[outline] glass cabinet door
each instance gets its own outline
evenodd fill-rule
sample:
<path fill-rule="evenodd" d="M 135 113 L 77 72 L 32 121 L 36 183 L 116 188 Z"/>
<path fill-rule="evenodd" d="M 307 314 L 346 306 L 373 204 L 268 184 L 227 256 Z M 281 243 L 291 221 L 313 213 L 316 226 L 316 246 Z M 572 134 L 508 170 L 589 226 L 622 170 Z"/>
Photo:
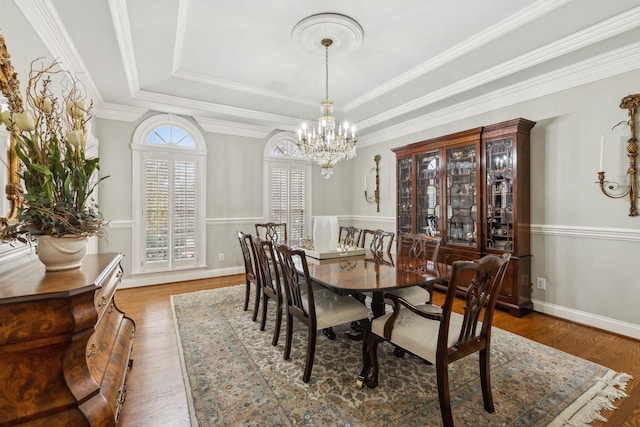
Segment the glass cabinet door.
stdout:
<path fill-rule="evenodd" d="M 513 209 L 513 138 L 505 138 L 486 143 L 486 169 L 487 173 L 486 188 L 486 208 L 485 217 L 487 222 L 486 227 L 486 247 L 500 250 L 513 251 L 514 244 Z"/>
<path fill-rule="evenodd" d="M 398 236 L 402 233 L 412 233 L 412 227 L 413 218 L 412 213 L 412 158 L 410 157 L 398 159 L 397 170 L 398 181 L 397 190 L 397 205 L 398 213 L 397 218 Z"/>
<path fill-rule="evenodd" d="M 446 193 L 447 203 L 446 232 L 445 241 L 450 244 L 473 247 L 477 246 L 477 198 L 476 177 L 477 159 L 476 146 L 469 146 L 450 148 L 446 150 L 447 184 Z"/>
<path fill-rule="evenodd" d="M 416 186 L 417 196 L 416 200 L 417 232 L 426 234 L 430 236 L 440 236 L 440 155 L 438 151 L 417 155 L 416 160 L 417 173 L 416 180 Z"/>

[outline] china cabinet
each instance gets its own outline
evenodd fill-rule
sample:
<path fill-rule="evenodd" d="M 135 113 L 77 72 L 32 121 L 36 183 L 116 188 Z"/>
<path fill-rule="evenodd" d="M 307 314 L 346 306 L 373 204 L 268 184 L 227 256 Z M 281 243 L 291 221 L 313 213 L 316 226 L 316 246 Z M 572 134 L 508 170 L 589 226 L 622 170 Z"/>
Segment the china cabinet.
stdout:
<path fill-rule="evenodd" d="M 133 321 L 117 308 L 114 297 L 122 275 L 121 254 L 92 254 L 85 257 L 80 268 L 57 272 L 45 271 L 43 264 L 36 259 L 29 260 L 0 272 L 0 351 L 2 363 L 0 370 L 0 425 L 61 426 L 117 426 L 119 411 L 125 400 L 126 394 L 124 384 L 129 367 L 135 328 Z"/>
<path fill-rule="evenodd" d="M 511 252 L 512 256 L 497 304 L 518 317 L 532 311 L 531 298 L 529 216 L 529 156 L 530 130 L 536 123 L 521 118 L 456 133 L 395 148 L 397 167 L 397 233 L 424 233 L 442 238 L 440 261 L 450 264 L 456 260 L 477 259 L 489 253 Z M 446 283 L 435 287 L 446 288 Z"/>

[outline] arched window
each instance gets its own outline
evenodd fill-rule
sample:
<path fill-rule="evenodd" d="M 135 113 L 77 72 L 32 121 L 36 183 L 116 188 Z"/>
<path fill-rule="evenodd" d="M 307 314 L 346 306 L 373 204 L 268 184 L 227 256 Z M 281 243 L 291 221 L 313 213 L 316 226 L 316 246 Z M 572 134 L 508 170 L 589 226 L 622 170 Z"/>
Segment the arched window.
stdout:
<path fill-rule="evenodd" d="M 263 205 L 265 210 L 264 215 L 265 219 L 269 221 L 287 223 L 289 243 L 293 245 L 299 245 L 305 237 L 311 235 L 311 200 L 310 196 L 311 180 L 311 164 L 303 159 L 296 144 L 297 136 L 290 132 L 283 132 L 275 135 L 267 142 L 264 153 L 264 193 L 265 197 Z"/>
<path fill-rule="evenodd" d="M 134 134 L 132 147 L 133 153 L 133 240 L 132 273 L 145 273 L 205 266 L 205 213 L 204 209 L 206 149 L 204 139 L 195 125 L 186 119 L 173 115 L 160 115 L 149 118 L 140 124 Z"/>

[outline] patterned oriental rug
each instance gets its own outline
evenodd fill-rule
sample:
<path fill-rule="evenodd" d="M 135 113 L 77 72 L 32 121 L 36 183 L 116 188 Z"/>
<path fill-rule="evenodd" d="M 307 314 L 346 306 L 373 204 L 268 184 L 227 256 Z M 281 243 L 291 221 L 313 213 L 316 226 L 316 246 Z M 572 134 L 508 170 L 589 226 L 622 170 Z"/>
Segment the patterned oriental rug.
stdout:
<path fill-rule="evenodd" d="M 271 342 L 275 314 L 271 303 L 266 330 L 261 333 L 258 322 L 251 322 L 251 311 L 243 312 L 244 285 L 172 296 L 172 302 L 192 425 L 207 426 L 442 426 L 434 368 L 411 355 L 400 358 L 393 356 L 393 347 L 387 343 L 381 344 L 378 350 L 381 369 L 378 388 L 374 389 L 357 389 L 356 380 L 361 368 L 361 343 L 346 339 L 347 326 L 334 329 L 339 336 L 332 341 L 319 333 L 314 364 L 310 384 L 302 383 L 307 332 L 295 321 L 291 360 L 283 360 L 284 324 L 278 346 L 272 347 Z M 612 401 L 622 397 L 630 376 L 570 355 L 494 327 L 491 354 L 493 395 L 495 404 L 495 414 L 484 411 L 479 380 L 477 357 L 471 356 L 449 365 L 452 408 L 456 426 L 582 426 L 602 417 L 599 413 L 602 408 L 613 408 Z"/>

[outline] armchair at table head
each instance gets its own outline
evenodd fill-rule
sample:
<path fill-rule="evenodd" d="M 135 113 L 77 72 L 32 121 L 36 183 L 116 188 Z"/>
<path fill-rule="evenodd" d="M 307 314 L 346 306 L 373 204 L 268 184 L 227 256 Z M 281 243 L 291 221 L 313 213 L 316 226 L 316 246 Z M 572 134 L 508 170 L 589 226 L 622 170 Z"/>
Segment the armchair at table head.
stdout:
<path fill-rule="evenodd" d="M 373 252 L 391 252 L 391 250 L 395 234 L 394 232 L 388 232 L 380 229 L 376 230 L 366 229 L 362 231 L 362 236 L 360 246 L 362 248 L 369 248 Z M 368 238 L 367 236 L 371 236 L 370 241 Z M 368 246 L 367 245 L 367 240 L 369 240 Z"/>
<path fill-rule="evenodd" d="M 287 225 L 286 223 L 280 223 L 270 222 L 266 223 L 255 223 L 256 236 L 264 240 L 269 240 L 277 244 L 288 244 Z"/>
<path fill-rule="evenodd" d="M 251 290 L 251 284 L 254 284 L 256 288 L 256 294 L 252 318 L 255 321 L 257 317 L 260 299 L 261 285 L 261 278 L 258 272 L 257 260 L 252 251 L 253 245 L 252 241 L 253 237 L 238 230 L 237 234 L 243 257 L 245 272 L 246 289 L 243 309 L 245 312 L 248 308 Z"/>
<path fill-rule="evenodd" d="M 318 289 L 313 287 L 304 250 L 295 250 L 285 245 L 278 245 L 278 254 L 283 276 L 287 303 L 286 308 L 287 323 L 286 328 L 286 341 L 284 358 L 289 360 L 291 349 L 294 317 L 307 326 L 308 332 L 307 352 L 303 377 L 303 382 L 309 382 L 314 361 L 317 331 L 327 329 L 338 325 L 368 318 L 368 309 L 362 304 L 350 296 L 341 296 L 327 289 Z M 302 274 L 298 273 L 301 267 Z"/>
<path fill-rule="evenodd" d="M 497 298 L 508 264 L 510 253 L 500 255 L 488 255 L 477 261 L 458 261 L 454 262 L 444 304 L 439 312 L 430 311 L 428 306 L 415 306 L 392 294 L 384 294 L 394 302 L 393 312 L 374 319 L 371 323 L 371 332 L 366 339 L 373 374 L 364 380 L 368 387 L 376 387 L 378 383 L 377 345 L 386 340 L 407 350 L 419 357 L 435 364 L 440 407 L 444 426 L 453 426 L 448 373 L 448 364 L 479 351 L 479 367 L 484 405 L 486 412 L 494 413 L 494 406 L 491 392 L 490 373 L 490 349 L 492 321 Z M 463 315 L 452 312 L 457 286 L 468 288 Z"/>

